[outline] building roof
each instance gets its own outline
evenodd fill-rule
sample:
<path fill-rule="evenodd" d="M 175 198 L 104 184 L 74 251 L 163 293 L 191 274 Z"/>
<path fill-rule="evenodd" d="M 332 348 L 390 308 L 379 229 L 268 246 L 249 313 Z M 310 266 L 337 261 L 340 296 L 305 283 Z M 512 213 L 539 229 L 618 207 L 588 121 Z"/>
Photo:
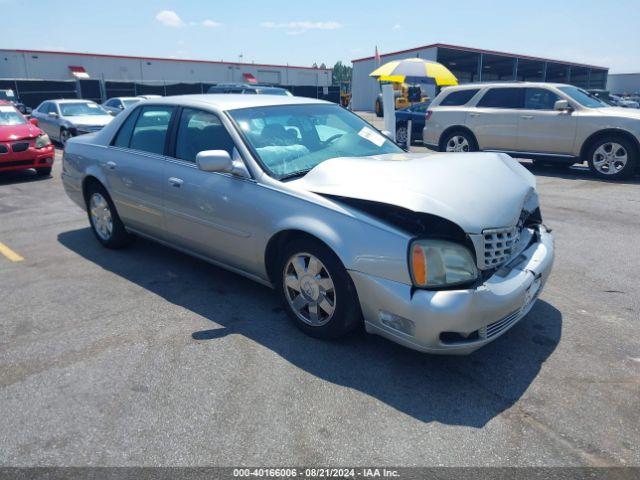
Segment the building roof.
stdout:
<path fill-rule="evenodd" d="M 608 67 L 604 67 L 565 61 L 540 57 L 490 50 L 480 49 L 441 43 L 434 43 L 408 49 L 385 53 L 379 56 L 381 57 L 396 55 L 406 53 L 411 53 L 430 48 L 443 48 L 470 52 L 496 55 L 503 56 L 516 57 L 521 59 L 525 59 L 564 64 L 589 68 L 603 69 L 608 70 Z M 374 59 L 374 56 L 370 56 L 351 60 L 353 63 Z"/>
<path fill-rule="evenodd" d="M 283 68 L 300 69 L 318 71 L 329 71 L 333 70 L 329 68 L 321 69 L 323 68 L 300 66 L 272 64 L 253 63 L 226 61 L 185 59 L 172 58 L 122 55 L 90 53 L 59 51 L 41 50 L 3 49 L 0 49 L 6 51 L 13 51 L 17 53 L 28 54 L 35 54 L 70 55 L 77 56 L 122 59 L 153 61 L 168 61 L 194 63 L 216 64 L 245 66 L 264 67 Z"/>

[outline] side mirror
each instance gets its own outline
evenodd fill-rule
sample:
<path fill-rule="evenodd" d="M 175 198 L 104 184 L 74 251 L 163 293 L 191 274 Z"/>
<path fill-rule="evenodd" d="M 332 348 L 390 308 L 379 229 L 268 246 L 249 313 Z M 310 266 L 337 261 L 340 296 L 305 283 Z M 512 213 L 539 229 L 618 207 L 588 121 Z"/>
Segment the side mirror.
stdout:
<path fill-rule="evenodd" d="M 559 100 L 555 102 L 554 106 L 554 110 L 559 111 L 564 111 L 564 112 L 568 111 L 572 111 L 573 109 L 567 100 Z"/>
<path fill-rule="evenodd" d="M 208 150 L 199 152 L 196 156 L 196 162 L 200 170 L 210 172 L 233 173 L 233 163 L 231 157 L 227 151 L 223 150 Z"/>
<path fill-rule="evenodd" d="M 35 126 L 38 126 L 39 124 L 38 120 L 35 118 L 31 118 L 27 121 L 29 121 L 29 123 Z"/>
<path fill-rule="evenodd" d="M 57 118 L 59 117 L 58 113 L 54 112 L 50 112 L 49 111 L 48 116 L 52 118 Z"/>

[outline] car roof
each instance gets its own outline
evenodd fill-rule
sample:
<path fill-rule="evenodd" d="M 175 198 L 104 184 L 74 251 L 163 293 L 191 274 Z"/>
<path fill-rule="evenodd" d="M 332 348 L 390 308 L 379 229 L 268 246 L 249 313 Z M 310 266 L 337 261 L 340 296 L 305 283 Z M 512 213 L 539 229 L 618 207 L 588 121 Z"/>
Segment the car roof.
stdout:
<path fill-rule="evenodd" d="M 46 101 L 57 103 L 86 103 L 90 102 L 91 103 L 96 103 L 92 100 L 86 99 L 51 99 L 53 100 L 48 100 Z"/>
<path fill-rule="evenodd" d="M 196 94 L 192 95 L 184 95 L 163 97 L 160 99 L 153 99 L 145 102 L 146 105 L 158 104 L 169 105 L 185 105 L 190 104 L 207 105 L 215 107 L 221 110 L 232 110 L 245 108 L 282 105 L 327 104 L 334 105 L 333 103 L 322 100 L 304 97 L 273 95 L 220 94 Z"/>
<path fill-rule="evenodd" d="M 446 89 L 463 89 L 474 88 L 497 87 L 536 87 L 547 86 L 560 87 L 573 86 L 571 85 L 562 83 L 540 82 L 514 81 L 505 81 L 501 82 L 482 82 L 462 84 L 460 85 L 443 88 L 443 92 Z"/>

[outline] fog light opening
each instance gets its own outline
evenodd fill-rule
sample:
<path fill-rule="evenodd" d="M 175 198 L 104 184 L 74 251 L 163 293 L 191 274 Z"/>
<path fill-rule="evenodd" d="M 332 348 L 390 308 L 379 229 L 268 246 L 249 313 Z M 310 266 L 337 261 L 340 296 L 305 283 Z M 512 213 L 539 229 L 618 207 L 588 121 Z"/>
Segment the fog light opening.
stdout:
<path fill-rule="evenodd" d="M 479 329 L 468 334 L 464 333 L 456 332 L 441 332 L 439 338 L 440 336 L 440 341 L 444 344 L 452 345 L 453 344 L 459 344 L 471 342 L 481 339 L 480 333 Z"/>
<path fill-rule="evenodd" d="M 379 318 L 382 324 L 392 329 L 400 332 L 407 335 L 414 336 L 415 334 L 415 325 L 413 321 L 386 311 L 380 310 L 379 313 Z"/>

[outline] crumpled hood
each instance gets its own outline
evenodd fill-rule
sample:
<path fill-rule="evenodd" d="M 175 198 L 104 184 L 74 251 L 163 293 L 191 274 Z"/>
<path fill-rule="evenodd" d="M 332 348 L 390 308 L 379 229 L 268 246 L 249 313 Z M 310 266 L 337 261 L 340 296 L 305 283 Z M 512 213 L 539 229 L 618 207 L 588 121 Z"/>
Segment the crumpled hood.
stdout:
<path fill-rule="evenodd" d="M 63 118 L 69 121 L 75 125 L 99 126 L 103 126 L 109 123 L 113 118 L 112 116 L 108 115 L 80 115 L 78 116 L 68 116 Z"/>
<path fill-rule="evenodd" d="M 408 153 L 383 155 L 374 157 L 336 158 L 321 163 L 300 179 L 290 182 L 290 186 L 321 194 L 348 197 L 394 205 L 417 212 L 433 214 L 447 219 L 457 224 L 467 233 L 479 233 L 484 229 L 516 225 L 526 200 L 535 193 L 535 177 L 507 154 L 487 153 L 434 154 L 430 155 Z"/>
<path fill-rule="evenodd" d="M 39 128 L 29 123 L 18 125 L 4 125 L 0 126 L 0 141 L 4 142 L 17 140 L 35 138 L 43 132 Z"/>

